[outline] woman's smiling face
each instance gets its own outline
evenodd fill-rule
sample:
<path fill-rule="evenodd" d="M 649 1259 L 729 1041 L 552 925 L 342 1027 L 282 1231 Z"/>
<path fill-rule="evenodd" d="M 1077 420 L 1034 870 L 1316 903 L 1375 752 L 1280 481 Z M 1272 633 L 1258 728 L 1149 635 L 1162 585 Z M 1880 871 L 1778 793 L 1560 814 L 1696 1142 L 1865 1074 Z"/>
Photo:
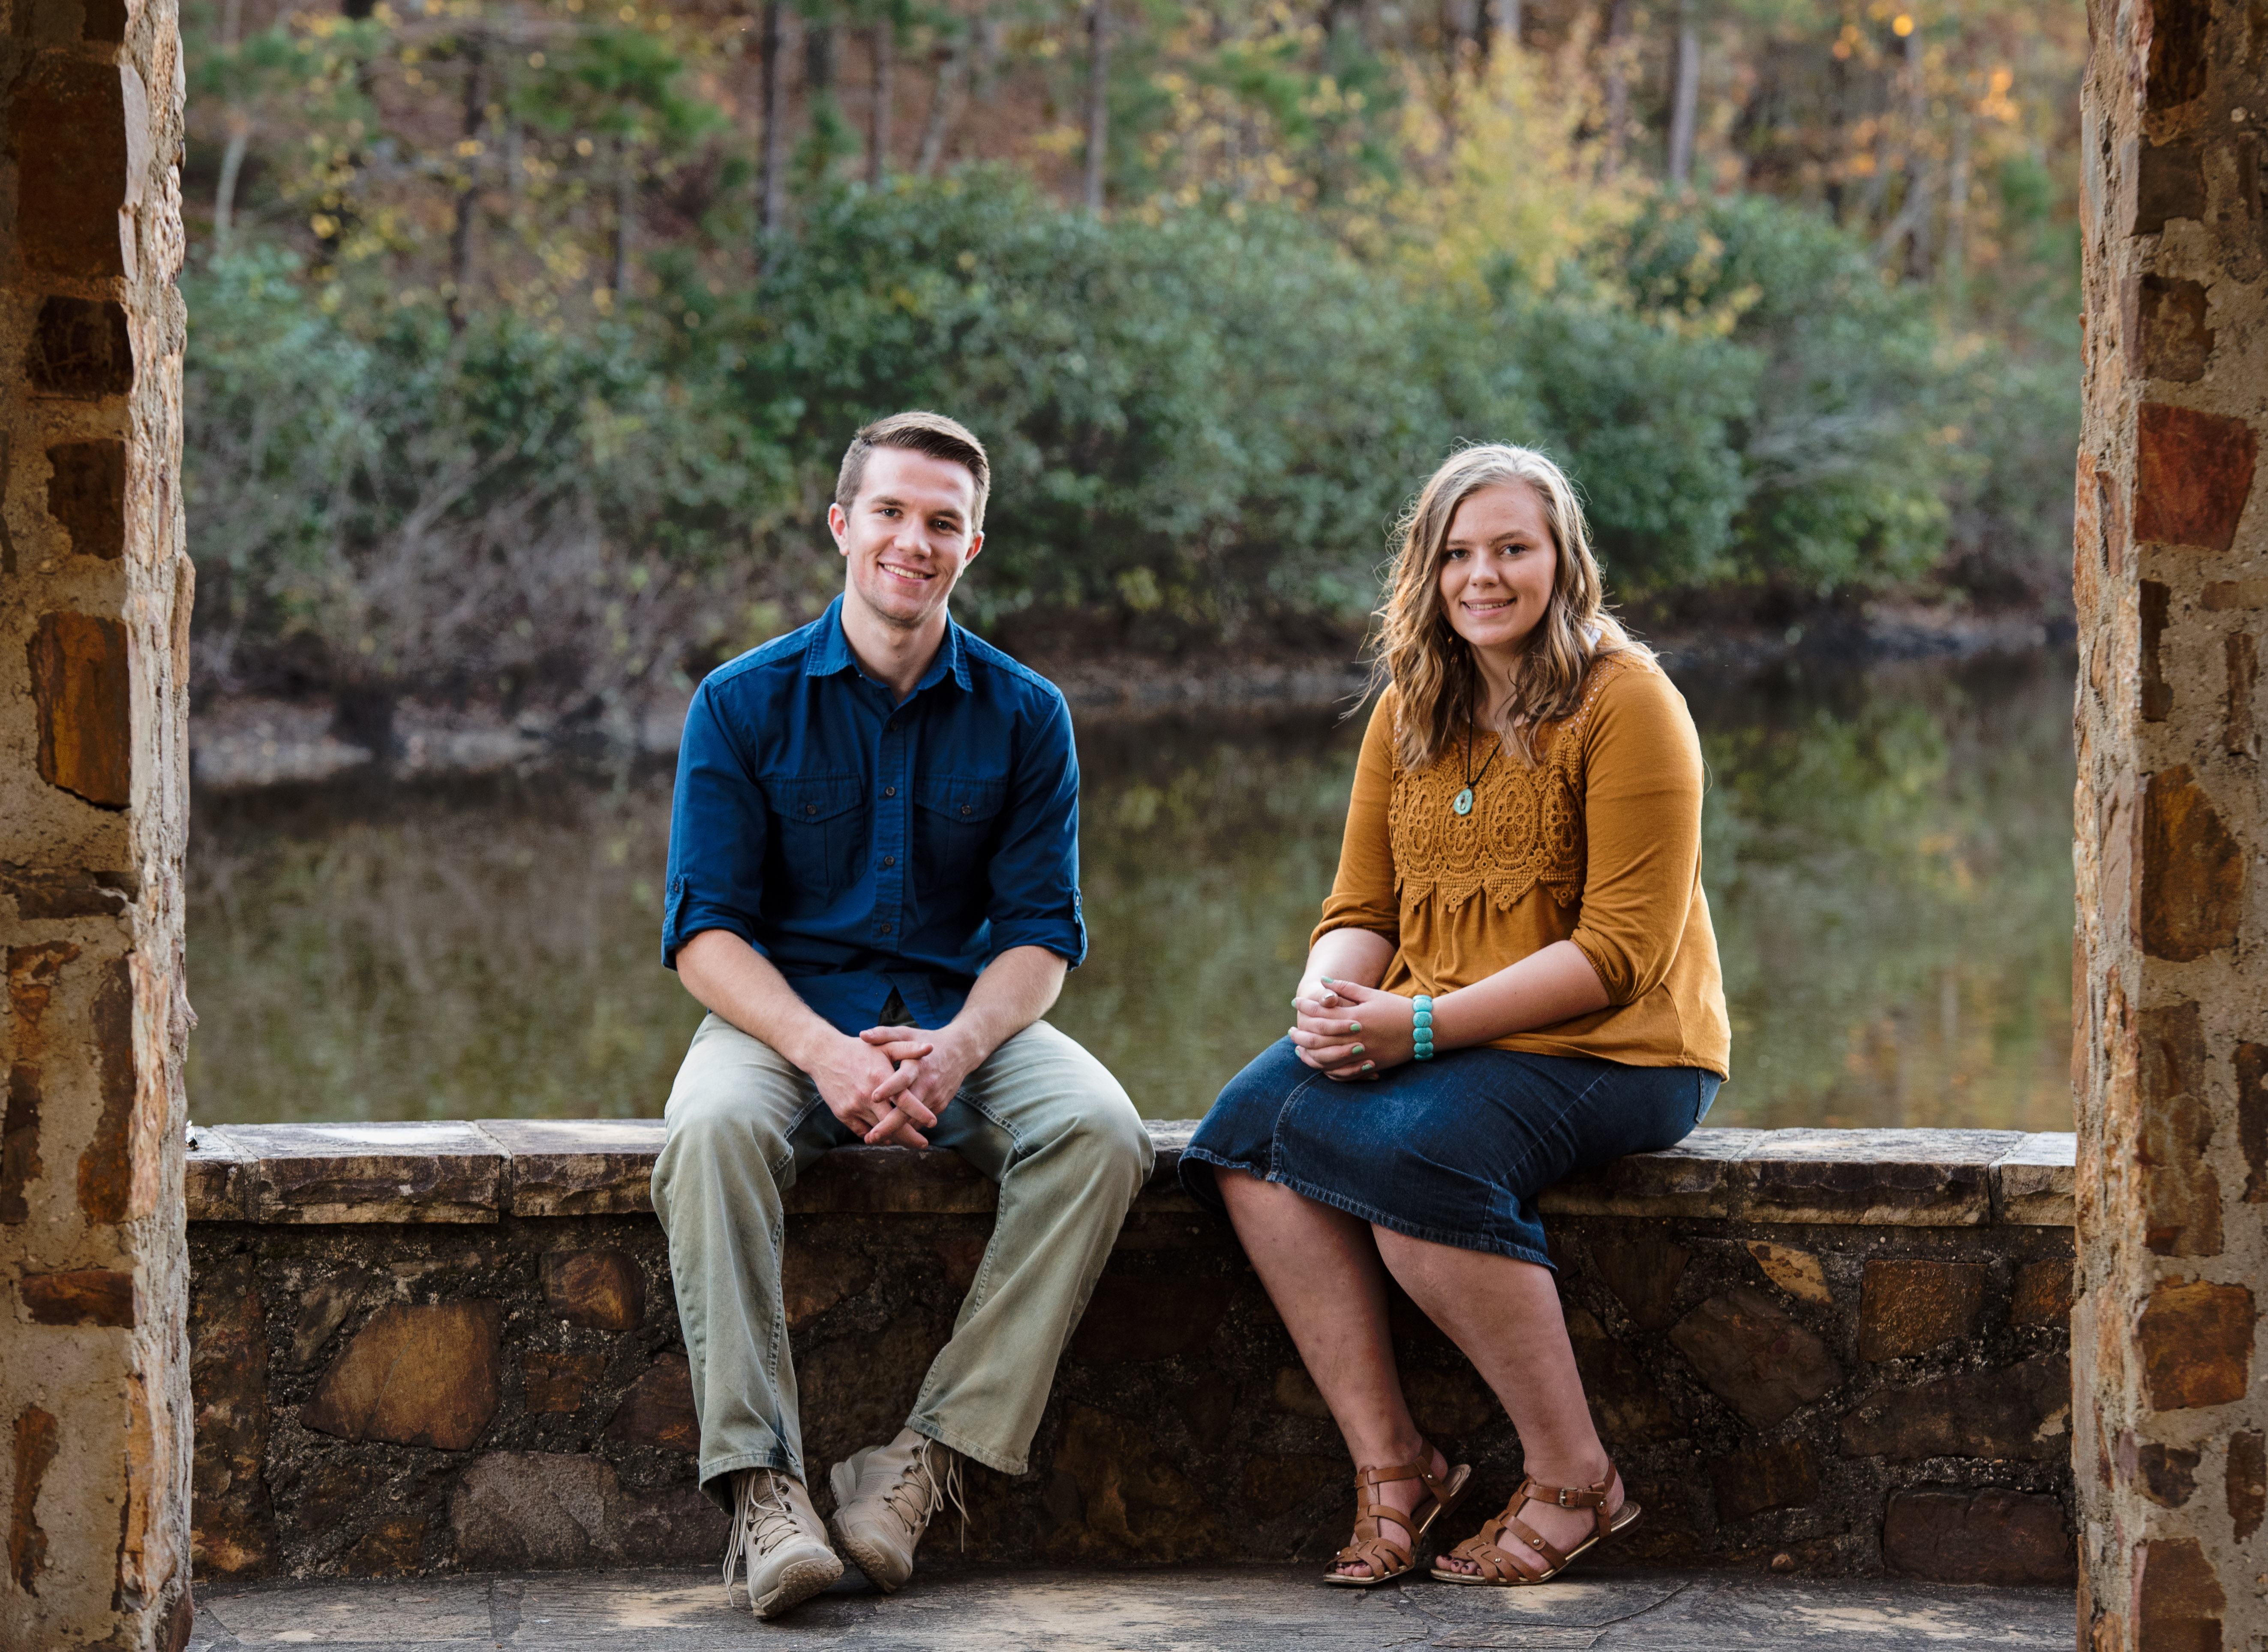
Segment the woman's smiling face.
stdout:
<path fill-rule="evenodd" d="M 1523 481 L 1493 484 L 1476 490 L 1459 505 L 1450 524 L 1439 577 L 1440 594 L 1452 629 L 1481 655 L 1506 670 L 1513 665 L 1544 615 L 1555 584 L 1558 556 L 1536 490 Z"/>

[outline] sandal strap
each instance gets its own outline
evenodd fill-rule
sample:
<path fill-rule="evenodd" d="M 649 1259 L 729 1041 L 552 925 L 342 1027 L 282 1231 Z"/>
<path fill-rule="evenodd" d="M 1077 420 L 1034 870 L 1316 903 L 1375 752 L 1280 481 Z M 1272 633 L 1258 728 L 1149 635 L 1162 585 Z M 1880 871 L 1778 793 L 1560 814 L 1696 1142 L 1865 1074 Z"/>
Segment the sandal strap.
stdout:
<path fill-rule="evenodd" d="M 1451 1552 L 1451 1557 L 1467 1561 L 1479 1568 L 1483 1576 L 1491 1582 L 1499 1583 L 1524 1575 L 1508 1553 L 1488 1539 L 1485 1527 L 1482 1534 L 1460 1544 Z"/>
<path fill-rule="evenodd" d="M 1408 1569 L 1411 1563 L 1410 1552 L 1402 1545 L 1381 1535 L 1366 1538 L 1359 1536 L 1338 1552 L 1334 1565 L 1358 1563 L 1369 1565 L 1374 1576 Z"/>
<path fill-rule="evenodd" d="M 1544 1561 L 1543 1575 L 1548 1575 L 1565 1567 L 1569 1558 L 1513 1515 L 1503 1516 L 1501 1530 L 1509 1532 Z"/>

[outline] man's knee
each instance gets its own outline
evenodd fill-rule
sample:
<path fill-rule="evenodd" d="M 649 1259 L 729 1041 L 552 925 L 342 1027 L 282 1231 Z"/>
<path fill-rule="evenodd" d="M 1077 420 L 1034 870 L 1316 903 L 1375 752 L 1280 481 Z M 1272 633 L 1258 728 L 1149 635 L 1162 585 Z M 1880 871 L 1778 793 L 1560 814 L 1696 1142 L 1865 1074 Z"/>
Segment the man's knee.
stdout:
<path fill-rule="evenodd" d="M 1125 1094 L 1115 1085 L 1082 1097 L 1061 1142 L 1067 1154 L 1079 1163 L 1094 1186 L 1119 1188 L 1129 1199 L 1149 1176 L 1154 1162 L 1154 1150 L 1147 1132 Z"/>
<path fill-rule="evenodd" d="M 774 1108 L 747 1088 L 716 1087 L 678 1091 L 667 1110 L 667 1136 L 658 1169 L 666 1175 L 682 1164 L 762 1166 L 767 1169 L 789 1157 L 789 1146 Z"/>

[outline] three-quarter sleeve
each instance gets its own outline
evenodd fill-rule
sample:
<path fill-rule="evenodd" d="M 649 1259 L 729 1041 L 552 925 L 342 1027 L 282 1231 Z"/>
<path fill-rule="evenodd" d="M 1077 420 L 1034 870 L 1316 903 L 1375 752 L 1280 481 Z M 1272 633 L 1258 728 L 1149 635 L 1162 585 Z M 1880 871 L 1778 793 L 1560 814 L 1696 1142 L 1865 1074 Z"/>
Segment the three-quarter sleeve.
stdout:
<path fill-rule="evenodd" d="M 1662 984 L 1677 955 L 1698 881 L 1705 769 L 1697 736 L 1681 695 L 1658 669 L 1624 669 L 1602 690 L 1585 732 L 1584 826 L 1587 853 L 1579 923 L 1570 937 L 1590 960 L 1613 1005 L 1631 1004 Z"/>
<path fill-rule="evenodd" d="M 1336 877 L 1309 943 L 1338 928 L 1359 928 L 1373 931 L 1397 944 L 1401 927 L 1399 901 L 1389 824 L 1395 768 L 1394 737 L 1395 690 L 1389 686 L 1374 706 L 1359 755 L 1347 815 Z"/>
<path fill-rule="evenodd" d="M 664 963 L 674 969 L 678 949 L 696 934 L 710 928 L 730 931 L 762 953 L 756 930 L 762 910 L 762 869 L 770 832 L 765 801 L 738 741 L 705 684 L 693 696 L 681 740 L 672 812 L 662 950 Z"/>
<path fill-rule="evenodd" d="M 1087 942 L 1079 899 L 1078 851 L 1079 771 L 1068 706 L 1058 697 L 1019 754 L 1005 811 L 1007 820 L 990 867 L 988 960 L 1018 946 L 1038 946 L 1052 951 L 1074 969 L 1085 959 Z"/>

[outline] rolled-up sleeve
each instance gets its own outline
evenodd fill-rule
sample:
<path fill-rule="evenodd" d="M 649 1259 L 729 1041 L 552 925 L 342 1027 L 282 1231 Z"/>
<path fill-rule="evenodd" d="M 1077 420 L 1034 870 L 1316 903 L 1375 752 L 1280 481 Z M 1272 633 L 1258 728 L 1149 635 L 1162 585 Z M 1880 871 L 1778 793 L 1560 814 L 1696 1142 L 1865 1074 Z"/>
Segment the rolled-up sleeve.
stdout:
<path fill-rule="evenodd" d="M 1359 755 L 1349 806 L 1337 873 L 1309 945 L 1333 930 L 1353 927 L 1373 931 L 1398 944 L 1400 933 L 1400 910 L 1389 822 L 1395 770 L 1394 735 L 1395 691 L 1388 687 L 1373 710 Z"/>
<path fill-rule="evenodd" d="M 662 945 L 663 962 L 674 970 L 678 949 L 694 935 L 710 928 L 730 931 L 762 953 L 757 934 L 768 828 L 765 802 L 740 744 L 705 684 L 693 696 L 681 745 L 672 814 Z"/>
<path fill-rule="evenodd" d="M 1022 743 L 1009 789 L 1000 840 L 990 865 L 989 956 L 1022 946 L 1039 946 L 1057 954 L 1075 968 L 1085 959 L 1087 944 L 1079 889 L 1078 832 L 1079 771 L 1068 707 L 1059 697 L 1049 696 L 1049 709 Z"/>
<path fill-rule="evenodd" d="M 1699 874 L 1705 767 L 1698 741 L 1685 704 L 1668 678 L 1657 670 L 1624 669 L 1600 694 L 1586 735 L 1584 818 L 1587 859 L 1579 922 L 1570 938 L 1589 960 L 1613 1005 L 1631 1003 L 1661 985 L 1679 951 Z"/>

